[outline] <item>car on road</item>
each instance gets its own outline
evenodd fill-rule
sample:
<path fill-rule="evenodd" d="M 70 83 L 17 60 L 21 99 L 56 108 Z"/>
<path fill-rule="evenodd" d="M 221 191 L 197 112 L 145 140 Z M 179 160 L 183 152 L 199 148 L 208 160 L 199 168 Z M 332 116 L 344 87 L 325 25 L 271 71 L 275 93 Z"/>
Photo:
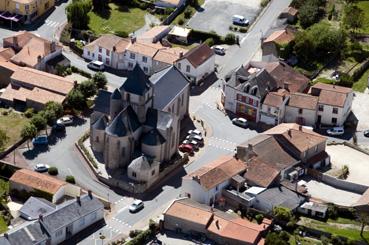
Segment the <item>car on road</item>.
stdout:
<path fill-rule="evenodd" d="M 186 138 L 186 140 L 194 140 L 201 144 L 204 141 L 202 136 L 198 135 L 195 135 L 191 134 L 193 135 L 188 135 Z"/>
<path fill-rule="evenodd" d="M 201 136 L 202 135 L 201 131 L 197 130 L 199 129 L 193 129 L 195 130 L 190 130 L 188 131 L 188 135 L 196 135 Z"/>
<path fill-rule="evenodd" d="M 217 45 L 215 46 L 213 46 L 212 49 L 215 53 L 216 54 L 221 55 L 225 55 L 225 48 L 221 46 Z"/>
<path fill-rule="evenodd" d="M 240 127 L 246 128 L 248 125 L 248 123 L 246 119 L 244 118 L 238 117 L 240 118 L 236 118 L 232 119 L 232 123 L 235 125 L 239 126 Z"/>
<path fill-rule="evenodd" d="M 363 133 L 365 137 L 369 137 L 369 130 L 365 130 Z"/>
<path fill-rule="evenodd" d="M 200 149 L 198 148 L 200 147 L 198 142 L 194 140 L 185 140 L 181 143 L 185 145 L 188 144 L 193 145 L 191 146 L 195 149 L 194 150 Z"/>
<path fill-rule="evenodd" d="M 330 135 L 336 136 L 343 135 L 344 133 L 344 128 L 342 127 L 334 127 L 332 128 L 327 130 L 327 134 Z"/>
<path fill-rule="evenodd" d="M 59 124 L 61 124 L 65 126 L 73 124 L 73 117 L 71 116 L 65 116 L 63 117 L 58 119 L 56 123 Z"/>
<path fill-rule="evenodd" d="M 45 164 L 36 164 L 34 167 L 34 171 L 39 172 L 44 172 L 48 171 L 49 167 L 49 165 Z"/>
<path fill-rule="evenodd" d="M 34 138 L 33 139 L 32 141 L 33 145 L 47 145 L 48 143 L 48 139 L 46 135 L 40 135 L 42 136 L 38 136 Z"/>
<path fill-rule="evenodd" d="M 93 70 L 102 71 L 105 69 L 104 63 L 100 61 L 92 61 L 88 63 L 87 66 L 89 68 Z"/>
<path fill-rule="evenodd" d="M 179 145 L 178 149 L 182 152 L 192 154 L 194 153 L 194 147 L 190 144 L 183 144 Z"/>
<path fill-rule="evenodd" d="M 233 14 L 232 19 L 233 24 L 238 25 L 244 26 L 249 25 L 249 20 L 244 17 L 245 16 L 238 15 L 234 15 Z"/>
<path fill-rule="evenodd" d="M 65 132 L 65 125 L 63 124 L 59 124 L 57 123 L 53 125 L 52 130 L 52 131 L 59 132 Z"/>
<path fill-rule="evenodd" d="M 129 207 L 129 211 L 132 213 L 138 212 L 139 211 L 144 208 L 144 204 L 142 200 L 138 200 L 138 199 L 134 201 Z"/>

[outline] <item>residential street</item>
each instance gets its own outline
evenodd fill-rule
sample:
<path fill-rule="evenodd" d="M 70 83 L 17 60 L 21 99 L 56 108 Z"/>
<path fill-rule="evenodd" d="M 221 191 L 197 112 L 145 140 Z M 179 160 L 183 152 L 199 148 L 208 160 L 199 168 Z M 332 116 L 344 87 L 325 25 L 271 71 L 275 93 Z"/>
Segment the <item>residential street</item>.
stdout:
<path fill-rule="evenodd" d="M 74 175 L 78 184 L 111 201 L 116 206 L 111 217 L 106 220 L 107 225 L 80 243 L 83 244 L 95 244 L 100 232 L 106 236 L 106 242 L 120 233 L 127 234 L 133 228 L 142 228 L 147 225 L 149 219 L 161 214 L 171 200 L 180 195 L 181 177 L 186 174 L 195 170 L 224 154 L 233 154 L 233 150 L 236 145 L 255 136 L 257 132 L 249 129 L 245 129 L 234 126 L 228 117 L 215 107 L 220 98 L 220 92 L 219 83 L 216 83 L 201 94 L 196 96 L 192 96 L 190 102 L 190 115 L 202 119 L 209 128 L 208 143 L 198 154 L 193 162 L 187 165 L 184 171 L 180 171 L 166 181 L 158 188 L 144 198 L 146 208 L 135 214 L 129 214 L 128 205 L 132 202 L 132 198 L 123 196 L 108 187 L 95 181 L 90 170 L 77 151 L 74 144 L 89 127 L 89 122 L 87 118 L 74 127 L 69 127 L 65 138 L 62 138 L 44 152 L 31 152 L 27 153 L 31 163 L 44 163 L 58 167 L 61 176 Z M 248 34 L 242 40 L 240 47 L 234 47 L 230 48 L 219 67 L 220 74 L 217 76 L 221 78 L 228 72 L 251 59 L 260 47 L 260 36 L 272 26 L 280 12 L 290 4 L 291 0 L 273 0 L 271 4 L 256 21 Z M 52 38 L 56 30 L 66 19 L 64 11 L 66 3 L 61 3 L 51 15 L 47 17 L 43 25 L 37 27 L 33 27 L 35 32 L 46 38 Z M 86 61 L 69 51 L 65 50 L 64 55 L 70 60 L 72 65 L 89 72 Z M 120 87 L 125 78 L 106 72 L 110 88 Z M 0 29 L 0 37 L 12 35 L 10 31 Z"/>

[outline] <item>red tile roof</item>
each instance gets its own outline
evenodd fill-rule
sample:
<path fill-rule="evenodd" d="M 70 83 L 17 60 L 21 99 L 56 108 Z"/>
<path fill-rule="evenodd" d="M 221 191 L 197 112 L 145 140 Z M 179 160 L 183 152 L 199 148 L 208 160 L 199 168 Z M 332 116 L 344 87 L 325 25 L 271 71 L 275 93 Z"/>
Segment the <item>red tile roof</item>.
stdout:
<path fill-rule="evenodd" d="M 299 108 L 312 110 L 316 110 L 318 102 L 318 97 L 307 94 L 299 93 L 292 93 L 290 96 L 290 98 L 288 104 L 289 106 Z"/>
<path fill-rule="evenodd" d="M 256 185 L 262 187 L 268 188 L 275 180 L 279 175 L 279 170 L 276 169 L 274 165 L 263 162 L 260 158 L 256 157 L 254 157 L 247 162 L 248 166 L 247 171 L 244 175 L 244 178 L 249 182 L 251 182 Z"/>
<path fill-rule="evenodd" d="M 216 54 L 214 52 L 207 44 L 204 43 L 199 45 L 198 46 L 193 48 L 185 54 L 184 53 L 183 57 L 179 60 L 186 59 L 196 68 L 201 65 L 211 57 Z"/>

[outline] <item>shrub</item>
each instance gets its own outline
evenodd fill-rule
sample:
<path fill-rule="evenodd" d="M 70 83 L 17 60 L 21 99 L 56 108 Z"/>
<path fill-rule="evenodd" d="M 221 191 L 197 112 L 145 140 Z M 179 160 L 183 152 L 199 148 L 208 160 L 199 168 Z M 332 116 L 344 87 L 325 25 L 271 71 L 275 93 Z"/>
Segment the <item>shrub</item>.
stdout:
<path fill-rule="evenodd" d="M 124 31 L 116 31 L 115 34 L 116 35 L 120 37 L 124 38 L 128 37 L 128 33 Z"/>
<path fill-rule="evenodd" d="M 234 34 L 230 33 L 228 33 L 225 38 L 225 40 L 224 38 L 225 43 L 230 45 L 235 44 L 236 40 L 236 36 Z"/>
<path fill-rule="evenodd" d="M 140 234 L 141 231 L 139 230 L 131 230 L 129 233 L 129 237 L 132 238 L 136 237 L 139 233 Z"/>
<path fill-rule="evenodd" d="M 184 18 L 187 19 L 191 18 L 192 14 L 192 9 L 191 8 L 187 8 L 184 12 Z"/>
<path fill-rule="evenodd" d="M 267 4 L 271 1 L 269 0 L 262 0 L 260 4 L 262 6 L 260 7 L 264 7 L 263 8 L 267 6 Z"/>
<path fill-rule="evenodd" d="M 212 46 L 215 44 L 215 40 L 213 38 L 210 38 L 206 39 L 204 43 L 205 43 L 209 46 L 211 47 Z"/>
<path fill-rule="evenodd" d="M 184 23 L 184 19 L 180 18 L 178 21 L 178 25 L 183 25 Z"/>
<path fill-rule="evenodd" d="M 276 219 L 280 221 L 288 222 L 291 221 L 292 217 L 292 213 L 290 209 L 284 207 L 280 207 L 278 206 L 273 208 L 273 213 Z"/>
<path fill-rule="evenodd" d="M 55 176 L 58 175 L 58 169 L 55 167 L 50 167 L 48 170 L 48 174 Z"/>
<path fill-rule="evenodd" d="M 25 117 L 30 118 L 34 115 L 34 109 L 32 108 L 28 108 L 25 112 L 25 114 L 24 112 Z"/>
<path fill-rule="evenodd" d="M 338 216 L 338 211 L 337 207 L 333 204 L 329 204 L 328 207 L 327 213 L 328 217 L 332 219 L 336 219 Z"/>
<path fill-rule="evenodd" d="M 258 224 L 261 224 L 264 218 L 265 217 L 261 214 L 257 214 L 255 217 L 256 220 Z"/>
<path fill-rule="evenodd" d="M 69 183 L 74 184 L 76 183 L 75 180 L 74 176 L 70 175 L 67 175 L 65 179 L 65 181 Z"/>
<path fill-rule="evenodd" d="M 3 117 L 4 116 L 6 116 L 10 113 L 6 110 L 2 112 Z"/>
<path fill-rule="evenodd" d="M 242 33 L 246 33 L 248 30 L 248 28 L 246 27 L 242 27 L 238 30 Z"/>

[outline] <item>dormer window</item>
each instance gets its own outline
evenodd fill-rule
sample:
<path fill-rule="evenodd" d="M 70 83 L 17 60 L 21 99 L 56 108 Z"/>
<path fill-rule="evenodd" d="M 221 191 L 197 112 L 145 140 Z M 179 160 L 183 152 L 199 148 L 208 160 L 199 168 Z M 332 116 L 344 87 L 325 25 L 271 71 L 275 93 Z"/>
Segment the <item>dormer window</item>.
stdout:
<path fill-rule="evenodd" d="M 247 84 L 244 89 L 245 94 L 246 93 L 249 93 L 250 87 L 250 86 L 251 85 Z"/>
<path fill-rule="evenodd" d="M 257 92 L 257 87 L 253 87 L 251 91 L 251 94 L 255 96 L 256 96 Z"/>

